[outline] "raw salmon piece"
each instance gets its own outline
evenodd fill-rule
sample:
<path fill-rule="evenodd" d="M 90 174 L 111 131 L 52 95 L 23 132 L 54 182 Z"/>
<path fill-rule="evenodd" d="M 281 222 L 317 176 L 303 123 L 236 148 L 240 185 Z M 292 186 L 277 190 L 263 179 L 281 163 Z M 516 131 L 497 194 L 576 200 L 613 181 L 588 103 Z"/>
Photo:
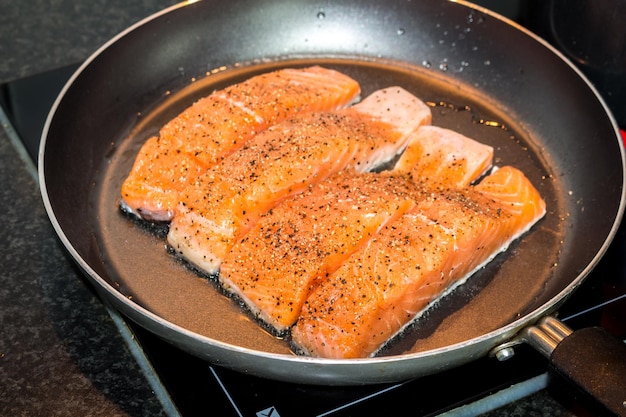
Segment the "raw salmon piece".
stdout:
<path fill-rule="evenodd" d="M 442 193 L 440 198 L 422 199 L 415 208 L 422 215 L 451 231 L 455 236 L 456 247 L 453 257 L 453 268 L 456 279 L 465 278 L 475 270 L 489 262 L 498 254 L 506 250 L 510 243 L 529 230 L 546 213 L 546 205 L 538 191 L 521 171 L 511 166 L 507 166 L 496 169 L 492 174 L 485 177 L 480 183 L 461 192 L 451 193 Z"/>
<path fill-rule="evenodd" d="M 545 204 L 534 187 L 518 169 L 506 167 L 485 178 L 480 185 L 461 191 L 441 193 L 431 193 L 431 197 L 421 200 L 414 209 L 396 221 L 388 223 L 376 236 L 367 242 L 313 291 L 303 306 L 302 312 L 291 333 L 293 343 L 309 355 L 331 358 L 354 358 L 371 356 L 452 286 L 464 281 L 471 273 L 507 247 L 509 243 L 526 231 L 545 214 Z"/>
<path fill-rule="evenodd" d="M 178 202 L 178 194 L 211 166 L 245 144 L 251 137 L 272 125 L 302 112 L 335 110 L 353 103 L 360 94 L 359 84 L 351 78 L 336 71 L 316 66 L 302 69 L 284 69 L 259 75 L 201 98 L 161 128 L 158 137 L 150 139 L 140 150 L 129 175 L 122 185 L 121 196 L 121 205 L 124 210 L 146 220 L 169 221 Z"/>
<path fill-rule="evenodd" d="M 301 69 L 285 69 L 258 75 L 240 83 L 215 92 L 208 96 L 199 100 L 163 127 L 159 136 L 176 138 L 179 142 L 175 146 L 184 152 L 192 154 L 207 166 L 211 166 L 229 154 L 242 147 L 246 141 L 257 133 L 294 115 L 306 112 L 337 110 L 355 102 L 360 94 L 360 86 L 355 80 L 339 72 L 317 66 Z"/>
<path fill-rule="evenodd" d="M 132 168 L 131 174 L 122 185 L 122 198 L 120 203 L 122 210 L 143 219 L 158 222 L 165 222 L 170 220 L 173 215 L 179 192 L 190 184 L 200 175 L 206 171 L 206 167 L 191 155 L 161 145 L 162 140 L 156 136 L 147 140 L 141 148 Z"/>
<path fill-rule="evenodd" d="M 300 317 L 291 332 L 292 342 L 306 354 L 317 357 L 336 358 L 354 358 L 370 356 L 374 352 L 418 313 L 428 302 L 430 298 L 443 290 L 442 271 L 448 266 L 447 254 L 453 249 L 454 241 L 452 236 L 443 228 L 418 215 L 412 213 L 401 217 L 398 221 L 386 225 L 379 234 L 365 244 L 361 250 L 350 258 L 312 293 L 305 303 Z"/>
<path fill-rule="evenodd" d="M 168 242 L 176 252 L 203 271 L 210 274 L 216 273 L 222 261 L 238 237 L 249 230 L 263 214 L 289 196 L 305 190 L 309 184 L 317 183 L 342 170 L 367 171 L 393 158 L 405 148 L 409 134 L 423 124 L 431 121 L 430 110 L 423 102 L 399 87 L 391 87 L 374 93 L 355 106 L 333 112 L 304 114 L 279 124 L 256 136 L 242 148 L 211 169 L 183 192 L 168 234 Z"/>
<path fill-rule="evenodd" d="M 409 144 L 394 169 L 380 174 L 343 172 L 309 189 L 304 193 L 282 203 L 268 214 L 248 233 L 236 243 L 221 265 L 220 276 L 222 285 L 241 299 L 257 317 L 279 333 L 283 332 L 294 323 L 309 292 L 326 276 L 334 271 L 365 239 L 369 239 L 378 229 L 402 214 L 413 205 L 413 201 L 423 199 L 425 190 L 443 186 L 447 189 L 465 187 L 478 178 L 491 164 L 494 149 L 450 130 L 429 126 L 423 126 L 411 135 Z"/>
<path fill-rule="evenodd" d="M 413 187 L 409 180 L 376 173 L 358 173 L 351 171 L 340 173 L 283 202 L 268 213 L 251 230 L 238 240 L 222 263 L 220 271 L 220 282 L 228 291 L 237 295 L 257 317 L 279 334 L 286 330 L 296 321 L 302 306 L 310 291 L 331 273 L 365 241 L 369 240 L 383 226 L 410 209 L 414 204 L 407 190 Z"/>
<path fill-rule="evenodd" d="M 503 239 L 503 245 L 501 251 L 506 249 L 509 243 L 516 239 L 518 235 L 527 232 L 533 225 L 538 220 L 543 217 L 546 211 L 546 203 L 541 197 L 538 191 L 528 180 L 520 170 L 510 166 L 505 166 L 498 169 L 475 186 L 475 189 L 483 196 L 498 202 L 502 206 L 504 211 L 510 214 L 512 224 L 508 239 Z M 533 221 L 526 221 L 526 219 L 536 219 Z M 512 190 L 517 190 L 517 193 L 513 193 Z"/>
<path fill-rule="evenodd" d="M 494 149 L 490 146 L 485 145 L 457 132 L 449 129 L 429 125 L 422 127 L 412 134 L 410 141 L 406 149 L 394 167 L 395 172 L 409 172 L 417 183 L 425 187 L 436 187 L 441 189 L 466 187 L 486 173 L 492 166 Z"/>

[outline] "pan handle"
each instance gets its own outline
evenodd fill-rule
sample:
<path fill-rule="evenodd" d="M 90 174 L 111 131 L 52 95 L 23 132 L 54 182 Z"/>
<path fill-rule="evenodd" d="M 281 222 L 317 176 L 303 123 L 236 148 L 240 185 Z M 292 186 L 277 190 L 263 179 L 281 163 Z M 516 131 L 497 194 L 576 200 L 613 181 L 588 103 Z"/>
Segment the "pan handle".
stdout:
<path fill-rule="evenodd" d="M 573 331 L 554 317 L 549 316 L 544 318 L 535 325 L 522 330 L 521 338 L 549 359 L 551 370 L 564 378 L 601 405 L 611 414 L 619 416 L 626 416 L 626 344 L 613 336 L 605 330 L 599 327 L 591 327 Z"/>

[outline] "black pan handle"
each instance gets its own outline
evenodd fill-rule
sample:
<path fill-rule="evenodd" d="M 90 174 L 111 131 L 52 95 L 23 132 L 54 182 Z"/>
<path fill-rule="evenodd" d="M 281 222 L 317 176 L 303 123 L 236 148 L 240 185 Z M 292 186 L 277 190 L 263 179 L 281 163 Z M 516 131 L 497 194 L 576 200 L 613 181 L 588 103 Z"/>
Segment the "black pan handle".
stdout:
<path fill-rule="evenodd" d="M 545 317 L 539 323 L 524 330 L 522 338 L 528 343 L 550 359 L 550 366 L 552 371 L 563 377 L 581 391 L 606 409 L 608 415 L 626 416 L 626 344 L 616 338 L 605 330 L 599 327 L 592 327 L 573 331 L 561 322 L 553 317 Z"/>

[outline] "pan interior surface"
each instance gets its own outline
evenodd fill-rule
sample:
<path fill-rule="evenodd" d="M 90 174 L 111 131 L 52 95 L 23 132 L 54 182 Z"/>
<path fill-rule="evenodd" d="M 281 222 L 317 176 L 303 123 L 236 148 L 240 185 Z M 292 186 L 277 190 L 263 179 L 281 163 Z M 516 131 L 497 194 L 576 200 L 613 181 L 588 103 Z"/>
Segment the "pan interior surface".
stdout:
<path fill-rule="evenodd" d="M 431 105 L 434 125 L 451 128 L 496 148 L 496 165 L 513 165 L 523 170 L 540 190 L 554 214 L 562 212 L 558 196 L 562 191 L 550 170 L 551 162 L 541 155 L 516 123 L 513 115 L 503 114 L 496 105 L 474 91 L 466 91 L 444 77 L 435 77 L 424 69 L 399 63 L 371 62 L 347 59 L 321 59 L 317 58 L 262 64 L 224 70 L 196 82 L 176 93 L 166 93 L 162 102 L 144 114 L 127 137 L 116 140 L 117 146 L 102 169 L 102 178 L 94 193 L 98 222 L 94 225 L 103 265 L 112 284 L 133 301 L 166 320 L 204 336 L 239 346 L 274 353 L 289 353 L 288 343 L 269 335 L 231 299 L 220 292 L 214 281 L 197 273 L 166 250 L 165 226 L 149 226 L 122 214 L 118 208 L 121 183 L 128 173 L 141 144 L 171 118 L 199 97 L 258 73 L 284 67 L 296 67 L 315 64 L 336 69 L 353 77 L 361 83 L 364 96 L 377 89 L 398 84 Z M 546 273 L 558 260 L 563 225 L 558 215 L 549 215 L 531 233 L 443 300 L 383 353 L 388 355 L 422 351 L 445 346 L 474 338 L 494 330 L 527 312 L 530 302 L 539 297 L 544 288 Z"/>

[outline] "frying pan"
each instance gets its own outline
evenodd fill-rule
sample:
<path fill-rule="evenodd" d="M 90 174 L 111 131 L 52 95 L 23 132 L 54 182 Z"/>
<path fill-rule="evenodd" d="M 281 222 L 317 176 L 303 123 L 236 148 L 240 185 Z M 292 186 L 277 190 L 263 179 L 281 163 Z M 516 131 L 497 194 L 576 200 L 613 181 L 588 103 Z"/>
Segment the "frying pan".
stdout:
<path fill-rule="evenodd" d="M 513 345 L 527 341 L 548 354 L 569 332 L 554 318 L 560 305 L 579 285 L 603 255 L 616 232 L 624 209 L 624 151 L 615 121 L 595 89 L 574 66 L 548 44 L 508 20 L 469 3 L 442 1 L 406 1 L 232 0 L 181 3 L 141 21 L 104 45 L 75 72 L 58 97 L 44 127 L 39 156 L 40 181 L 44 204 L 60 240 L 105 301 L 142 326 L 176 346 L 210 362 L 250 374 L 290 382 L 332 385 L 364 384 L 397 381 L 434 373 L 491 354 L 506 358 Z M 266 333 L 208 279 L 199 275 L 165 250 L 164 227 L 136 222 L 119 211 L 119 189 L 142 142 L 200 96 L 267 70 L 318 64 L 343 71 L 360 81 L 364 96 L 378 88 L 399 84 L 432 106 L 433 124 L 449 127 L 495 147 L 496 165 L 511 164 L 523 170 L 547 200 L 548 214 L 533 230 L 431 309 L 378 357 L 352 360 L 331 360 L 292 355 L 287 343 Z"/>

